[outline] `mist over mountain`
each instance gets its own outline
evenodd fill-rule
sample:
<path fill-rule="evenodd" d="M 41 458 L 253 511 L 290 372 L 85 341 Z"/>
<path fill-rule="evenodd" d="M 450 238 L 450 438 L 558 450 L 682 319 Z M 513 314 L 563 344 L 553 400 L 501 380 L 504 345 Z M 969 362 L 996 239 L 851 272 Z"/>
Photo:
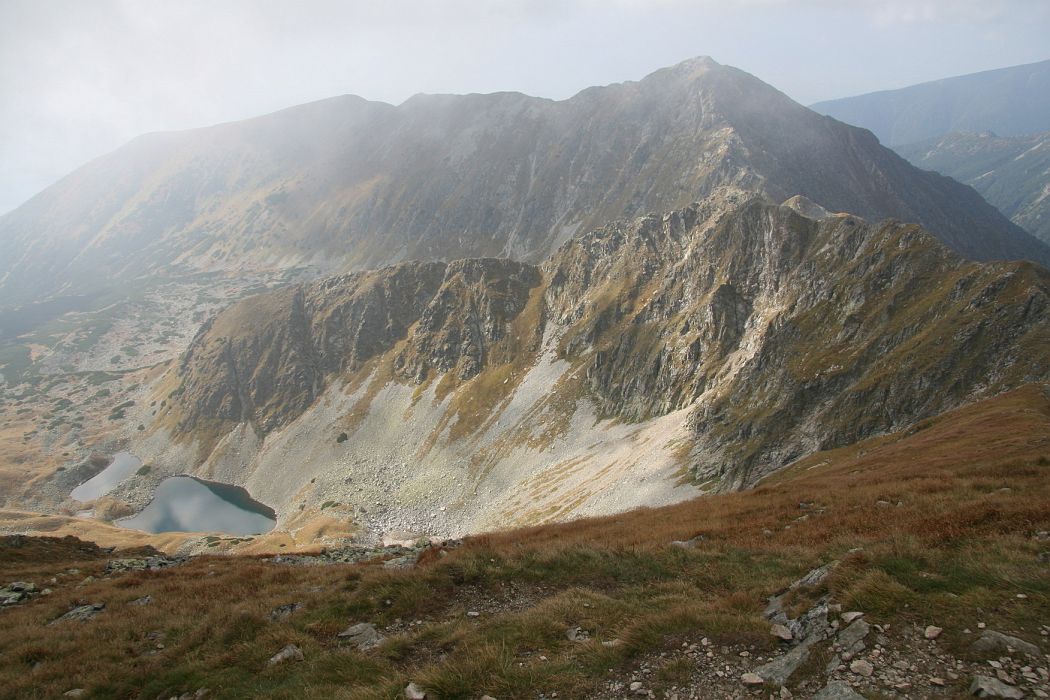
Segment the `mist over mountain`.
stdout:
<path fill-rule="evenodd" d="M 553 101 L 512 93 L 481 95 L 418 95 L 396 107 L 347 95 L 244 121 L 184 132 L 150 134 L 81 168 L 0 220 L 0 286 L 5 304 L 12 305 L 58 293 L 77 294 L 144 278 L 157 279 L 202 272 L 265 271 L 304 267 L 320 274 L 373 267 L 410 259 L 441 260 L 494 255 L 537 263 L 572 235 L 617 219 L 684 207 L 726 184 L 749 189 L 779 201 L 800 193 L 833 211 L 847 211 L 876 221 L 888 217 L 920 223 L 964 256 L 980 260 L 1022 258 L 1050 262 L 1049 250 L 1009 222 L 966 187 L 911 166 L 864 131 L 814 113 L 746 73 L 702 57 L 654 73 L 640 81 L 586 89 L 567 101 Z"/>
<path fill-rule="evenodd" d="M 0 698 L 394 700 L 838 700 L 1050 698 L 1050 64 L 1050 0 L 223 0 L 0 0 Z M 858 97 L 804 106 L 830 95 Z"/>
<path fill-rule="evenodd" d="M 895 153 L 868 130 L 810 110 L 745 72 L 699 57 L 630 82 L 589 88 L 561 102 L 514 93 L 415 96 L 396 106 L 345 95 L 211 128 L 146 135 L 80 168 L 0 220 L 0 670 L 0 688 L 16 697 L 577 698 L 676 698 L 1050 697 L 1046 567 L 1050 559 L 1050 248 L 1020 226 L 1047 237 L 1048 136 L 939 135 Z M 999 114 L 1022 129 L 1032 114 L 1018 69 L 954 81 L 894 118 L 893 128 Z"/>
<path fill-rule="evenodd" d="M 815 111 L 872 131 L 883 144 L 894 146 L 913 143 L 955 132 L 974 132 L 991 131 L 1003 137 L 1022 136 L 1050 130 L 1050 60 L 937 80 L 902 88 L 819 102 L 810 106 Z"/>

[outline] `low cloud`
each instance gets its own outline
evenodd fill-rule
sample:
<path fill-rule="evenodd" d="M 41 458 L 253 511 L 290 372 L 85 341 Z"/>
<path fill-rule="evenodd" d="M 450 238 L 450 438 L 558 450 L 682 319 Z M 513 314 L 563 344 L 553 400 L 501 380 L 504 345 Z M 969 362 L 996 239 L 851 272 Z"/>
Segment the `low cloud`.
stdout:
<path fill-rule="evenodd" d="M 396 103 L 417 92 L 519 91 L 562 99 L 589 85 L 639 78 L 659 67 L 701 54 L 747 69 L 804 102 L 1044 58 L 1050 3 L 1024 0 L 878 0 L 401 0 L 373 1 L 181 0 L 6 0 L 0 4 L 0 212 L 10 209 L 70 170 L 143 132 L 193 127 L 245 117 L 336 94 L 350 93 Z"/>

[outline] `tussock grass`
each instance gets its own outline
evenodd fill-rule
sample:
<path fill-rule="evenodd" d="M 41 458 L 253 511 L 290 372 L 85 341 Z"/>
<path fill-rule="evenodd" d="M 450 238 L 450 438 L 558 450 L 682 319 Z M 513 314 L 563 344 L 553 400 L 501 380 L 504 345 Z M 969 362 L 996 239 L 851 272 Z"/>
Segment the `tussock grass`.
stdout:
<path fill-rule="evenodd" d="M 1038 621 L 1050 619 L 1050 579 L 1037 555 L 1050 547 L 1032 534 L 1050 528 L 1050 406 L 1044 387 L 1031 386 L 929 421 L 927 427 L 808 457 L 749 491 L 607 517 L 472 537 L 456 550 L 430 551 L 414 570 L 388 570 L 377 564 L 291 568 L 248 557 L 198 557 L 174 569 L 103 576 L 107 554 L 72 540 L 28 540 L 22 547 L 0 546 L 0 581 L 30 580 L 55 591 L 0 614 L 0 697 L 51 698 L 77 686 L 100 698 L 165 697 L 207 686 L 222 698 L 395 698 L 411 679 L 442 698 L 534 698 L 539 692 L 567 697 L 600 696 L 609 669 L 619 672 L 705 636 L 718 645 L 767 653 L 775 647 L 762 613 L 766 599 L 822 562 L 840 561 L 822 589 L 792 593 L 788 608 L 804 610 L 822 593 L 893 628 L 934 623 L 945 628 L 942 643 L 965 659 L 970 639 L 960 632 L 978 621 L 1039 643 Z M 379 648 L 362 653 L 337 638 L 337 632 L 358 621 L 374 622 L 388 638 Z M 77 602 L 106 602 L 106 610 L 90 622 L 47 625 Z M 689 675 L 681 661 L 658 662 L 648 685 L 658 693 Z M 300 645 L 307 660 L 268 668 L 267 659 L 288 643 Z M 271 618 L 271 610 L 297 600 L 304 608 L 284 619 Z M 570 641 L 565 632 L 576 625 L 588 632 L 588 641 Z M 817 673 L 826 660 L 818 653 L 801 673 Z M 692 550 L 669 544 L 701 536 Z M 149 607 L 128 604 L 146 594 L 155 600 Z"/>

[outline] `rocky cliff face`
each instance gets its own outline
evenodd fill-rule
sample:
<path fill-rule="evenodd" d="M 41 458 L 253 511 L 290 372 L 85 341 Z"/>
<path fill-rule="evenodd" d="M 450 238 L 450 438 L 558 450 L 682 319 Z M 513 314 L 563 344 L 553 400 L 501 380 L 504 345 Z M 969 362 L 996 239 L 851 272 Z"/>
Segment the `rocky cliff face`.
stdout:
<path fill-rule="evenodd" d="M 172 398 L 200 409 L 179 415 L 178 431 L 191 433 L 215 424 L 246 422 L 262 435 L 294 418 L 313 402 L 334 373 L 355 370 L 372 357 L 390 349 L 418 319 L 423 308 L 440 289 L 446 266 L 440 263 L 421 263 L 328 279 L 313 285 L 298 285 L 254 297 L 228 309 L 204 324 L 179 364 L 180 387 Z"/>
<path fill-rule="evenodd" d="M 747 73 L 698 58 L 655 73 L 642 80 L 585 90 L 567 101 L 552 101 L 511 93 L 484 95 L 419 95 L 396 107 L 347 96 L 298 107 L 248 121 L 185 132 L 148 135 L 80 169 L 0 220 L 0 291 L 7 303 L 121 283 L 151 275 L 174 275 L 203 270 L 282 269 L 303 264 L 331 272 L 380 266 L 408 259 L 441 260 L 490 256 L 540 262 L 571 235 L 623 218 L 684 207 L 726 185 L 757 191 L 777 201 L 799 193 L 834 210 L 919 222 L 962 254 L 975 259 L 1026 258 L 1050 262 L 1050 252 L 1016 228 L 964 186 L 911 166 L 865 132 L 813 113 Z"/>
<path fill-rule="evenodd" d="M 967 263 L 918 226 L 890 221 L 874 225 L 850 214 L 830 214 L 800 197 L 778 207 L 742 191 L 724 191 L 698 204 L 670 213 L 615 223 L 569 241 L 540 266 L 489 259 L 405 264 L 271 293 L 231 307 L 203 329 L 168 383 L 176 387 L 155 428 L 177 442 L 194 442 L 207 469 L 215 447 L 249 423 L 261 439 L 227 476 L 245 482 L 266 465 L 266 444 L 292 445 L 299 435 L 347 431 L 351 456 L 391 441 L 389 462 L 414 464 L 395 487 L 409 490 L 415 474 L 456 460 L 468 465 L 462 493 L 441 495 L 445 504 L 485 491 L 522 521 L 581 512 L 598 495 L 583 485 L 617 465 L 619 481 L 608 482 L 603 509 L 645 504 L 650 496 L 627 477 L 648 459 L 666 466 L 655 478 L 663 484 L 682 466 L 707 490 L 738 488 L 811 451 L 847 444 L 882 431 L 900 428 L 976 397 L 1050 377 L 1049 272 L 1030 263 Z M 345 453 L 308 457 L 296 444 L 305 474 L 338 474 L 356 462 Z M 296 471 L 286 464 L 266 477 L 295 494 Z M 515 489 L 535 489 L 537 502 L 512 502 Z M 604 443 L 615 439 L 632 443 L 622 454 Z M 367 428 L 381 415 L 386 436 Z M 571 489 L 559 486 L 571 476 L 580 478 Z"/>

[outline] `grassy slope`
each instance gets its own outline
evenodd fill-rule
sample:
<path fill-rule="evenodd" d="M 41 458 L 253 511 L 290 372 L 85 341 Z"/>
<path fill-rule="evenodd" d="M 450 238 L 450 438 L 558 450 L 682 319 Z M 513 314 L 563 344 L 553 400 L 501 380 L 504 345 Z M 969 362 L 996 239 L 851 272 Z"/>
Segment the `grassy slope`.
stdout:
<path fill-rule="evenodd" d="M 95 697 L 164 697 L 206 686 L 222 697 L 395 697 L 410 679 L 445 697 L 524 698 L 557 691 L 560 697 L 600 696 L 609 675 L 627 679 L 643 662 L 655 671 L 645 680 L 658 693 L 685 680 L 693 664 L 680 657 L 681 644 L 709 637 L 735 667 L 722 690 L 710 688 L 709 698 L 740 690 L 738 649 L 750 648 L 752 656 L 768 654 L 774 647 L 762 614 L 764 599 L 823 561 L 842 560 L 826 585 L 845 609 L 865 610 L 872 623 L 890 624 L 885 636 L 894 644 L 930 622 L 946 628 L 938 644 L 964 660 L 976 620 L 1039 643 L 1038 623 L 1050 619 L 1050 581 L 1032 533 L 1050 528 L 1050 399 L 1045 386 L 1030 386 L 944 415 L 904 432 L 806 458 L 752 490 L 610 517 L 476 537 L 444 556 L 432 555 L 419 568 L 394 572 L 375 565 L 286 568 L 251 558 L 200 558 L 162 572 L 100 576 L 106 555 L 79 552 L 67 544 L 34 542 L 29 550 L 0 547 L 0 581 L 29 580 L 55 588 L 54 594 L 0 613 L 0 697 L 54 697 L 73 687 L 87 687 Z M 390 639 L 372 653 L 353 652 L 336 640 L 336 633 L 356 620 L 377 622 Z M 107 610 L 91 622 L 45 625 L 75 601 L 107 602 Z M 290 642 L 302 646 L 307 661 L 268 668 L 266 659 Z M 306 607 L 284 622 L 268 618 L 273 607 L 298 600 Z M 576 624 L 591 632 L 592 642 L 570 643 L 564 631 Z M 942 697 L 963 697 L 968 678 L 950 682 Z M 694 551 L 668 545 L 700 534 L 705 538 Z M 149 607 L 128 606 L 128 602 L 149 593 L 156 601 Z M 802 681 L 822 668 L 822 662 L 802 669 Z M 163 630 L 163 649 L 145 635 Z M 610 648 L 598 642 L 614 639 L 624 643 Z M 72 566 L 80 573 L 58 575 Z"/>

